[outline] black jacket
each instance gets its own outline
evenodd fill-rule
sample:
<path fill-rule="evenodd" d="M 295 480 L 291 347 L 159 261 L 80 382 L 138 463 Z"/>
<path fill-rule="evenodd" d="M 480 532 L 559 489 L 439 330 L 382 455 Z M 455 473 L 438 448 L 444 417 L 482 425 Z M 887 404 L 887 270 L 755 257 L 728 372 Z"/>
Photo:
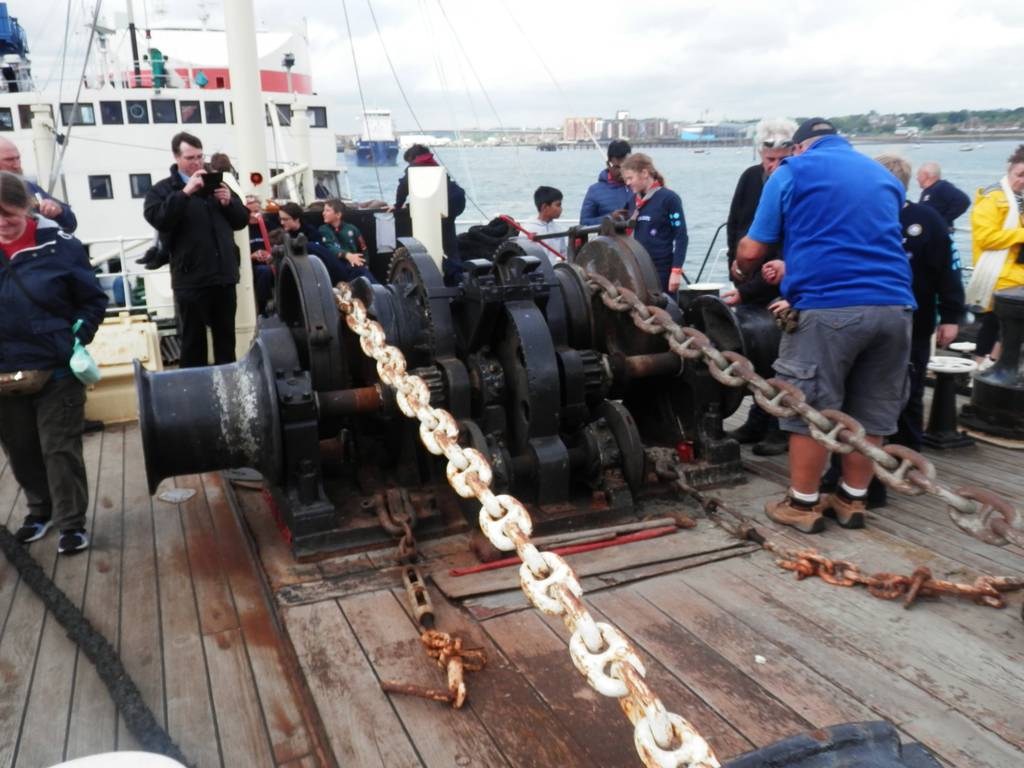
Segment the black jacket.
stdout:
<path fill-rule="evenodd" d="M 951 237 L 940 214 L 926 205 L 908 202 L 901 211 L 900 220 L 904 241 L 904 247 L 910 258 L 913 278 L 913 290 L 918 307 L 913 316 L 913 338 L 926 340 L 934 332 L 937 314 L 940 324 L 952 324 L 961 322 L 964 314 L 964 290 L 959 262 L 954 257 Z"/>
<path fill-rule="evenodd" d="M 147 193 L 144 203 L 144 215 L 147 221 L 161 233 L 170 252 L 172 287 L 176 290 L 184 288 L 198 288 L 237 284 L 239 278 L 239 253 L 234 241 L 233 231 L 246 228 L 250 213 L 239 198 L 232 192 L 228 206 L 223 206 L 211 195 L 205 196 L 200 193 L 187 196 L 183 191 L 185 185 L 176 166 L 171 166 L 169 177 L 155 184 Z"/>
<path fill-rule="evenodd" d="M 945 179 L 940 179 L 922 192 L 918 203 L 930 206 L 940 214 L 949 229 L 954 228 L 954 221 L 970 207 L 970 198 L 962 191 Z"/>
<path fill-rule="evenodd" d="M 745 236 L 753 221 L 764 186 L 764 171 L 762 165 L 758 164 L 746 169 L 739 179 L 730 208 L 726 226 L 728 264 L 730 268 L 734 262 L 739 241 Z M 766 283 L 759 269 L 746 280 L 735 285 L 744 304 L 766 306 L 780 296 L 779 286 Z M 782 258 L 781 249 L 771 244 L 767 260 Z"/>

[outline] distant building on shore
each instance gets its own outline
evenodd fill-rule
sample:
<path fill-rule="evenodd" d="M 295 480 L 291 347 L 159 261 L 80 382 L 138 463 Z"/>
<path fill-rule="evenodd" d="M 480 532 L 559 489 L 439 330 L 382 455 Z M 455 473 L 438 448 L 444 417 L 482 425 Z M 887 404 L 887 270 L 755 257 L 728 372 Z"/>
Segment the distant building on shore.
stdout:
<path fill-rule="evenodd" d="M 613 118 L 585 117 L 570 117 L 565 119 L 563 123 L 562 140 L 567 142 L 588 141 L 595 139 L 599 141 L 609 141 L 615 139 L 642 140 L 651 140 L 673 138 L 670 122 L 663 117 L 632 118 L 629 111 L 619 110 Z"/>

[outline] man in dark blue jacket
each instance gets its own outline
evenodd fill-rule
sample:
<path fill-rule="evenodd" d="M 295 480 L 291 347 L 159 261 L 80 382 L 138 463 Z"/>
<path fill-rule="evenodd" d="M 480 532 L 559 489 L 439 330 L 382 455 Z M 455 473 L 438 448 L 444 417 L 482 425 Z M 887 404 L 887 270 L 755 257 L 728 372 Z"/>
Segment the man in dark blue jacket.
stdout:
<path fill-rule="evenodd" d="M 908 402 L 900 417 L 898 433 L 890 440 L 920 452 L 922 446 L 925 376 L 931 352 L 931 337 L 935 332 L 937 347 L 946 347 L 955 340 L 964 314 L 964 289 L 959 261 L 955 257 L 945 220 L 932 207 L 907 201 L 900 213 L 905 249 L 910 259 L 913 278 L 913 290 L 918 307 L 913 316 L 910 362 L 910 393 Z M 906 188 L 909 184 L 910 164 L 903 158 L 893 155 L 882 155 L 875 158 L 894 175 Z"/>
<path fill-rule="evenodd" d="M 927 205 L 936 210 L 946 223 L 948 231 L 953 232 L 955 220 L 970 207 L 970 199 L 966 194 L 948 181 L 941 178 L 941 169 L 938 163 L 932 162 L 925 162 L 919 169 L 917 173 L 917 181 L 922 190 L 919 203 Z"/>
<path fill-rule="evenodd" d="M 54 198 L 47 193 L 37 184 L 24 178 L 20 152 L 14 143 L 4 138 L 0 138 L 0 171 L 8 171 L 22 177 L 25 184 L 29 191 L 37 200 L 39 213 L 46 218 L 53 220 L 68 233 L 73 233 L 77 227 L 77 220 L 70 206 Z"/>
<path fill-rule="evenodd" d="M 620 168 L 622 162 L 631 152 L 631 146 L 625 140 L 614 140 L 609 143 L 607 151 L 607 168 L 601 171 L 597 181 L 588 188 L 581 208 L 580 225 L 587 226 L 599 224 L 603 218 L 616 212 L 625 217 L 627 207 L 633 198 L 631 190 L 623 183 Z"/>

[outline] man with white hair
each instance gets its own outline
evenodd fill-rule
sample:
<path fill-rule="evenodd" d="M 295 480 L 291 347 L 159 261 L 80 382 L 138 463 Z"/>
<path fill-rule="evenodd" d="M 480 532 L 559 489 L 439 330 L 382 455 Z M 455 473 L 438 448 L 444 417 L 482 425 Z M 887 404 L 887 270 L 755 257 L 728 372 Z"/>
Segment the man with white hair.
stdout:
<path fill-rule="evenodd" d="M 729 268 L 735 259 L 737 245 L 746 234 L 753 220 L 764 185 L 783 160 L 793 153 L 792 137 L 797 128 L 795 121 L 784 118 L 762 119 L 755 128 L 755 144 L 760 156 L 760 162 L 746 169 L 740 177 L 733 197 L 726 225 Z M 728 435 L 742 444 L 754 443 L 753 452 L 758 455 L 768 456 L 785 453 L 788 443 L 787 436 L 780 430 L 778 420 L 753 403 L 744 424 Z M 749 280 L 737 282 L 734 289 L 725 292 L 723 299 L 730 305 L 742 304 L 766 306 L 780 297 L 778 286 L 767 283 L 757 272 Z M 773 255 L 779 251 L 773 247 Z"/>
<path fill-rule="evenodd" d="M 800 316 L 794 332 L 784 334 L 774 366 L 778 379 L 798 389 L 815 409 L 842 409 L 861 424 L 870 443 L 880 445 L 884 436 L 896 433 L 898 418 L 906 402 L 912 314 L 916 304 L 911 287 L 911 268 L 904 249 L 899 214 L 905 200 L 905 189 L 888 170 L 854 149 L 829 121 L 819 117 L 804 121 L 793 136 L 794 156 L 786 160 L 766 183 L 752 226 L 738 246 L 732 276 L 741 280 L 759 268 L 769 283 L 781 283 L 781 295 Z M 810 534 L 823 531 L 825 514 L 847 528 L 864 527 L 868 484 L 873 474 L 872 461 L 856 451 L 842 456 L 842 479 L 836 493 L 819 499 L 819 485 L 829 452 L 811 436 L 807 424 L 796 415 L 780 420 L 780 427 L 789 433 L 790 490 L 785 498 L 765 504 L 766 515 L 772 520 Z M 771 244 L 782 243 L 786 261 L 772 260 L 762 266 Z"/>
<path fill-rule="evenodd" d="M 43 216 L 56 222 L 65 232 L 73 233 L 77 227 L 77 219 L 70 206 L 52 197 L 37 184 L 29 180 L 25 179 L 22 167 L 20 151 L 14 143 L 5 138 L 0 138 L 0 171 L 8 171 L 21 177 L 38 204 L 39 213 Z"/>
<path fill-rule="evenodd" d="M 936 210 L 945 221 L 950 233 L 954 228 L 954 221 L 970 207 L 970 199 L 966 194 L 948 181 L 941 178 L 941 168 L 937 162 L 926 162 L 920 166 L 916 175 L 917 181 L 922 190 L 919 203 L 927 205 Z"/>

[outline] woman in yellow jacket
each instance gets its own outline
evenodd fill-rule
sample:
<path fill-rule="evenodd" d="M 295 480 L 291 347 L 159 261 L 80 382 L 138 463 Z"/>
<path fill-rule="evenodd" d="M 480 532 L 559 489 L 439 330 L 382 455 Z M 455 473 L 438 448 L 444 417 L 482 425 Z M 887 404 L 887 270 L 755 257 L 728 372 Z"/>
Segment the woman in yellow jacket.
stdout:
<path fill-rule="evenodd" d="M 981 322 L 975 354 L 983 358 L 991 352 L 999 336 L 998 319 L 992 311 L 992 292 L 1024 285 L 1024 157 L 1024 145 L 1020 145 L 1010 157 L 1007 173 L 999 183 L 979 191 L 974 203 L 971 219 L 972 227 L 974 273 L 967 289 L 967 305 L 979 308 L 983 312 L 979 316 Z"/>

